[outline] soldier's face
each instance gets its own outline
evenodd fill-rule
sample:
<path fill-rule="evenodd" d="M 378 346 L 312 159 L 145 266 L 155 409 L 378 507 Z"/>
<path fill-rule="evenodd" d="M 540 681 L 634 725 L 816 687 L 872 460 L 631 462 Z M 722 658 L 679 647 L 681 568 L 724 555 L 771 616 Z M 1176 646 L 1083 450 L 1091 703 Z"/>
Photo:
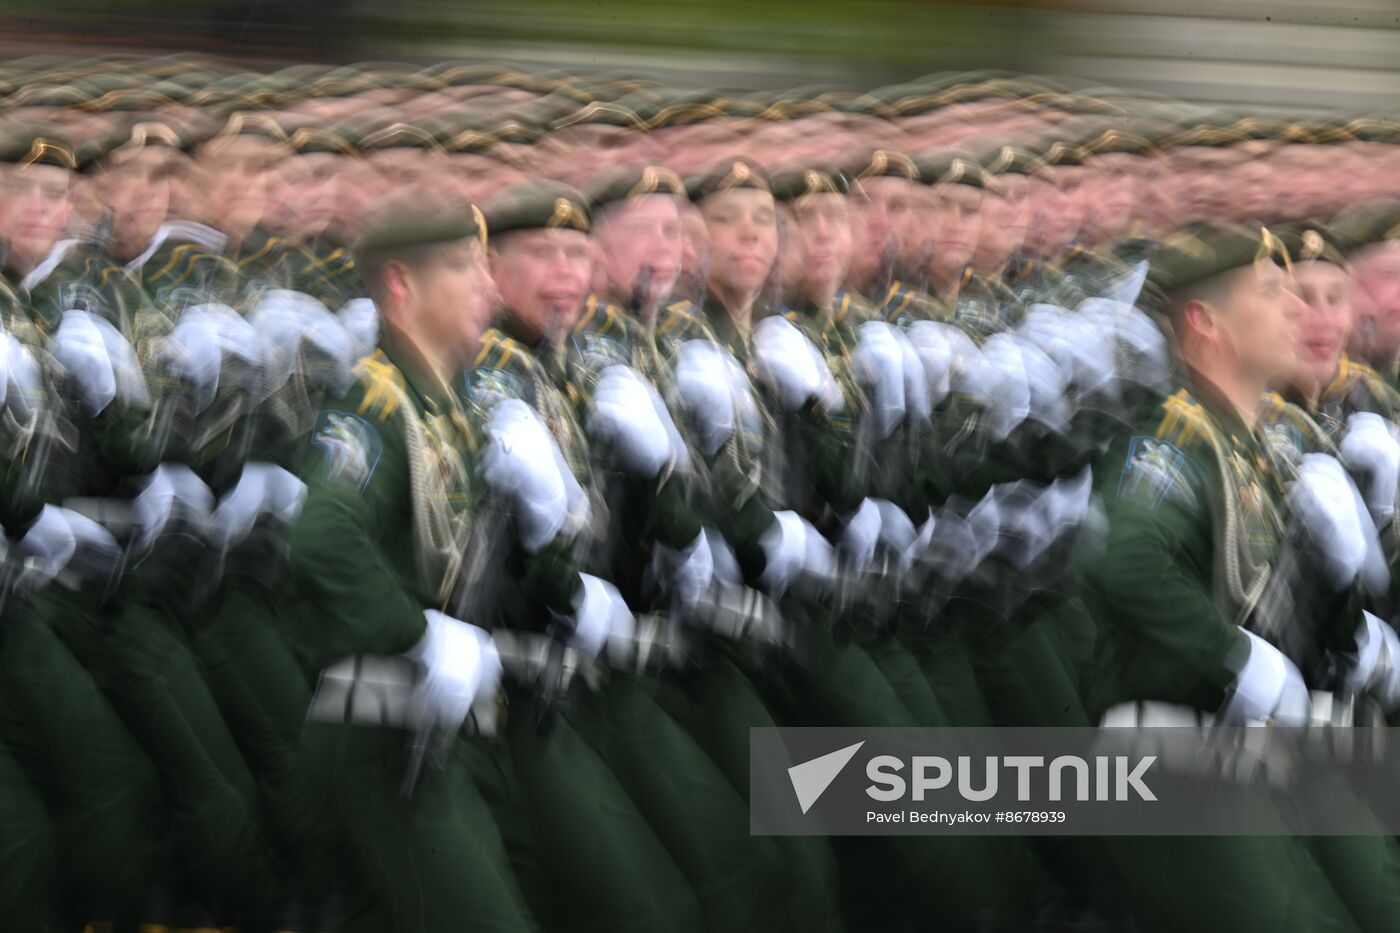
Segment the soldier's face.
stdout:
<path fill-rule="evenodd" d="M 961 184 L 934 189 L 929 212 L 929 229 L 932 251 L 930 263 L 935 275 L 946 276 L 960 273 L 971 260 L 979 239 L 982 225 L 982 190 Z"/>
<path fill-rule="evenodd" d="M 6 168 L 0 178 L 3 183 L 3 209 L 0 214 L 3 219 L 3 235 L 9 242 L 12 253 L 20 259 L 32 262 L 43 258 L 61 236 L 70 214 L 70 184 L 73 176 L 69 170 L 55 166 L 35 164 L 24 168 Z"/>
<path fill-rule="evenodd" d="M 1085 223 L 1095 236 L 1103 240 L 1109 240 L 1124 232 L 1132 223 L 1137 203 L 1136 180 L 1132 175 L 1115 172 L 1104 172 L 1093 179 L 1091 183 L 1085 186 Z"/>
<path fill-rule="evenodd" d="M 1001 193 L 988 193 L 983 203 L 983 220 L 977 246 L 979 261 L 984 261 L 987 266 L 996 266 L 1005 261 L 1022 246 L 1030 225 L 1029 181 L 1024 176 L 1008 175 L 1000 179 Z"/>
<path fill-rule="evenodd" d="M 519 322 L 537 338 L 562 339 L 576 321 L 591 283 L 593 249 L 589 235 L 574 229 L 542 229 L 511 232 L 503 236 L 492 256 L 492 271 L 501 299 Z"/>
<path fill-rule="evenodd" d="M 1364 325 L 1372 341 L 1371 351 L 1375 357 L 1388 359 L 1400 352 L 1400 245 L 1386 243 L 1364 250 L 1353 261 L 1356 307 L 1360 324 Z"/>
<path fill-rule="evenodd" d="M 600 250 L 601 264 L 613 294 L 624 302 L 639 297 L 645 310 L 652 311 L 672 293 L 682 268 L 684 241 L 679 205 L 674 195 L 652 194 L 610 207 L 594 233 Z M 644 294 L 634 295 L 639 280 L 645 282 Z"/>
<path fill-rule="evenodd" d="M 729 293 L 754 295 L 763 287 L 776 260 L 778 251 L 777 215 L 772 195 L 768 192 L 756 189 L 733 189 L 710 195 L 700 206 L 706 225 L 710 245 L 708 277 L 712 288 Z"/>
<path fill-rule="evenodd" d="M 340 168 L 346 157 L 325 153 L 317 153 L 286 160 L 287 166 L 297 166 L 283 177 L 287 180 L 286 195 L 290 219 L 301 236 L 314 237 L 325 231 L 334 218 L 340 195 Z"/>
<path fill-rule="evenodd" d="M 847 198 L 842 194 L 827 193 L 809 195 L 799 199 L 793 204 L 793 214 L 796 228 L 794 232 L 801 244 L 802 265 L 799 279 L 811 295 L 823 295 L 836 289 L 845 277 L 850 262 L 853 242 L 851 221 Z"/>
<path fill-rule="evenodd" d="M 143 249 L 164 221 L 170 208 L 172 184 L 176 156 L 169 150 L 162 147 L 147 147 L 102 172 L 100 188 L 102 199 L 113 214 L 114 236 L 119 245 L 127 251 Z"/>
<path fill-rule="evenodd" d="M 1325 387 L 1336 373 L 1340 357 L 1348 341 L 1352 325 L 1351 284 L 1347 273 L 1336 265 L 1324 262 L 1300 262 L 1294 266 L 1295 285 L 1306 306 L 1299 327 L 1299 355 L 1303 370 L 1314 388 Z"/>
<path fill-rule="evenodd" d="M 1228 306 L 1215 315 L 1225 358 L 1241 377 L 1271 385 L 1283 384 L 1298 373 L 1299 326 L 1306 306 L 1293 289 L 1287 273 L 1274 263 L 1265 260 L 1236 271 L 1232 276 L 1228 296 Z"/>
<path fill-rule="evenodd" d="M 199 163 L 206 176 L 206 194 L 212 214 L 211 220 L 227 232 L 241 233 L 251 229 L 262 220 L 267 209 L 274 168 L 283 151 L 275 143 L 250 138 L 236 138 L 215 144 L 200 156 Z"/>
<path fill-rule="evenodd" d="M 422 337 L 430 341 L 433 347 L 454 350 L 459 354 L 470 352 L 489 323 L 497 298 L 484 252 L 479 241 L 471 239 L 442 245 L 430 260 L 409 274 L 408 280 L 412 290 L 414 311 Z"/>
<path fill-rule="evenodd" d="M 864 278 L 878 270 L 890 252 L 899 253 L 907 236 L 911 236 L 914 223 L 913 186 L 907 179 L 878 177 L 861 182 L 864 198 L 858 199 L 855 214 L 856 242 L 853 251 L 853 275 Z"/>

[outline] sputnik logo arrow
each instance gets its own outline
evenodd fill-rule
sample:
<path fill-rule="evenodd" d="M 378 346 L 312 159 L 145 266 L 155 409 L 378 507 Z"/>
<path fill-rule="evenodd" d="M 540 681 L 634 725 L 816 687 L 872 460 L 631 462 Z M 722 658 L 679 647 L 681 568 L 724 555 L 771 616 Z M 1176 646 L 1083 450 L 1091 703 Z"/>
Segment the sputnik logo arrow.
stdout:
<path fill-rule="evenodd" d="M 788 773 L 802 812 L 806 814 L 863 745 L 863 741 L 788 768 Z"/>

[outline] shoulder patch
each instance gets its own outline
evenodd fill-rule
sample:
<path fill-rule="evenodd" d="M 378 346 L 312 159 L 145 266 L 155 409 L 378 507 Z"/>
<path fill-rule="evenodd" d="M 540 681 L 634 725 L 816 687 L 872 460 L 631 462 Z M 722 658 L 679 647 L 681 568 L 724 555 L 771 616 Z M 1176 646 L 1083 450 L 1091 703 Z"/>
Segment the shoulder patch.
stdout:
<path fill-rule="evenodd" d="M 1171 501 L 1191 511 L 1199 511 L 1200 505 L 1195 491 L 1200 477 L 1199 468 L 1185 453 L 1169 441 L 1154 437 L 1139 435 L 1130 439 L 1125 462 L 1120 475 L 1117 492 L 1118 498 L 1135 500 L 1155 510 L 1164 502 Z"/>
<path fill-rule="evenodd" d="M 383 449 L 383 442 L 377 430 L 364 418 L 352 413 L 333 410 L 323 410 L 318 415 L 311 436 L 311 444 L 322 452 L 322 478 L 329 482 L 354 488 L 359 492 L 364 490 L 378 465 Z"/>
<path fill-rule="evenodd" d="M 399 406 L 400 391 L 403 387 L 402 375 L 377 351 L 372 355 L 361 358 L 355 365 L 353 371 L 365 391 L 359 405 L 359 415 L 372 414 L 380 422 L 385 421 Z"/>
<path fill-rule="evenodd" d="M 575 332 L 571 339 L 572 347 L 579 361 L 587 372 L 600 372 L 612 364 L 631 365 L 631 358 L 623 342 L 603 332 L 595 331 Z"/>
<path fill-rule="evenodd" d="M 481 416 L 490 411 L 498 402 L 508 399 L 520 399 L 530 403 L 530 395 L 527 384 L 521 377 L 507 370 L 488 366 L 477 366 L 465 371 L 463 375 L 464 398 L 470 407 Z"/>

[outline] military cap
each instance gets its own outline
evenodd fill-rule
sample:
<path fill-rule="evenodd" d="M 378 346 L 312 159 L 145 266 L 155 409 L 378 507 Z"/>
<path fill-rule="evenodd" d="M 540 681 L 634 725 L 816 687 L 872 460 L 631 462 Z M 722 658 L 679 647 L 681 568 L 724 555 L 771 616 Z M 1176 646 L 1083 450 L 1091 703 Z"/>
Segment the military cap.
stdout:
<path fill-rule="evenodd" d="M 1048 166 L 1057 167 L 1078 167 L 1084 165 L 1084 153 L 1081 147 L 1074 141 L 1062 138 L 1046 139 L 1042 144 L 1041 157 Z"/>
<path fill-rule="evenodd" d="M 287 141 L 296 153 L 306 155 L 326 153 L 356 157 L 362 155 L 361 151 L 334 127 L 321 128 L 303 127 L 293 132 Z"/>
<path fill-rule="evenodd" d="M 35 124 L 8 126 L 0 134 L 0 162 L 23 169 L 33 165 L 48 165 L 80 172 L 101 154 L 102 148 L 98 143 L 87 142 L 76 145 L 60 128 Z"/>
<path fill-rule="evenodd" d="M 451 204 L 425 208 L 420 199 L 404 197 L 389 205 L 374 218 L 352 247 L 358 261 L 369 256 L 381 256 L 395 252 L 467 239 L 476 239 L 485 247 L 488 240 L 488 225 L 480 208 L 464 199 L 453 199 Z"/>
<path fill-rule="evenodd" d="M 850 177 L 833 165 L 812 164 L 803 167 L 779 168 L 772 175 L 772 189 L 775 199 L 782 201 L 793 201 L 812 194 L 833 194 L 846 195 L 850 190 Z"/>
<path fill-rule="evenodd" d="M 1330 228 L 1331 234 L 1346 256 L 1370 246 L 1385 242 L 1400 241 L 1400 200 L 1387 199 L 1359 204 L 1344 211 L 1335 218 Z"/>
<path fill-rule="evenodd" d="M 1008 175 L 1021 175 L 1029 176 L 1044 174 L 1049 166 L 1038 154 L 1023 146 L 1006 144 L 991 149 L 983 153 L 978 160 L 983 169 L 991 176 Z"/>
<path fill-rule="evenodd" d="M 279 122 L 268 114 L 239 111 L 231 114 L 220 131 L 207 144 L 216 147 L 235 138 L 248 138 L 264 140 L 271 142 L 284 143 L 288 142 L 288 135 Z"/>
<path fill-rule="evenodd" d="M 586 196 L 574 188 L 559 182 L 544 180 L 532 180 L 512 185 L 501 191 L 489 201 L 485 210 L 486 219 L 493 236 L 515 231 L 543 229 L 573 229 L 588 233 L 591 229 L 592 219 L 590 206 Z"/>
<path fill-rule="evenodd" d="M 687 190 L 691 199 L 698 202 L 713 194 L 734 189 L 754 189 L 772 192 L 771 181 L 765 169 L 755 161 L 742 157 L 723 160 L 713 164 L 706 170 L 687 180 Z"/>
<path fill-rule="evenodd" d="M 844 161 L 846 171 L 856 182 L 877 177 L 897 177 L 913 181 L 919 179 L 919 171 L 913 160 L 903 153 L 886 149 L 863 150 Z"/>
<path fill-rule="evenodd" d="M 684 199 L 687 195 L 685 184 L 678 174 L 666 167 L 654 164 L 636 163 L 621 166 L 603 173 L 593 179 L 585 188 L 587 197 L 595 209 L 614 203 L 653 194 L 669 194 Z"/>
<path fill-rule="evenodd" d="M 165 122 L 159 121 L 140 121 L 133 124 L 123 125 L 120 134 L 114 137 L 104 157 L 109 162 L 121 162 L 143 149 L 157 147 L 180 152 L 188 151 L 193 141 L 190 135 Z"/>
<path fill-rule="evenodd" d="M 930 186 L 959 185 L 981 189 L 996 188 L 995 182 L 973 155 L 957 150 L 932 153 L 914 158 L 921 182 Z"/>
<path fill-rule="evenodd" d="M 1157 157 L 1162 157 L 1162 150 L 1154 140 L 1143 134 L 1121 129 L 1115 127 L 1104 130 L 1081 141 L 1079 148 L 1082 154 L 1089 157 L 1117 154 Z"/>
<path fill-rule="evenodd" d="M 1215 223 L 1203 223 L 1190 226 L 1164 239 L 1155 254 L 1147 281 L 1147 295 L 1160 303 L 1218 275 L 1265 260 L 1287 266 L 1291 266 L 1291 257 L 1283 240 L 1269 228 L 1261 225 L 1242 225 Z"/>
<path fill-rule="evenodd" d="M 1331 230 L 1324 225 L 1308 221 L 1303 221 L 1278 227 L 1274 231 L 1283 242 L 1294 262 L 1327 262 L 1343 268 L 1349 267 L 1342 247 Z"/>
<path fill-rule="evenodd" d="M 437 129 L 425 122 L 396 122 L 365 133 L 358 141 L 358 148 L 365 152 L 375 152 L 396 149 L 419 149 L 427 151 L 441 152 L 445 151 L 440 141 Z"/>

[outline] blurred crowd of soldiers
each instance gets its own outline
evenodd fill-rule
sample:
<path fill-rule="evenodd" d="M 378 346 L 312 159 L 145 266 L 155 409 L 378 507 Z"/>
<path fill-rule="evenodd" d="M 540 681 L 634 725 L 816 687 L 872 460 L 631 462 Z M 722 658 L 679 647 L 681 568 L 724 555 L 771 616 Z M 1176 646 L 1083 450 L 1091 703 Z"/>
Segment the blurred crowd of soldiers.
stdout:
<path fill-rule="evenodd" d="M 751 837 L 748 729 L 763 726 L 1381 725 L 1400 702 L 1400 640 L 1394 632 L 1399 399 L 1400 123 L 1372 115 L 1293 120 L 1210 111 L 1132 93 L 985 74 L 948 75 L 868 93 L 808 89 L 763 97 L 484 66 L 296 68 L 261 76 L 181 59 L 17 62 L 0 69 L 0 493 L 0 902 L 7 930 L 238 926 L 241 930 L 1382 930 L 1400 926 L 1400 851 L 1392 838 Z"/>

